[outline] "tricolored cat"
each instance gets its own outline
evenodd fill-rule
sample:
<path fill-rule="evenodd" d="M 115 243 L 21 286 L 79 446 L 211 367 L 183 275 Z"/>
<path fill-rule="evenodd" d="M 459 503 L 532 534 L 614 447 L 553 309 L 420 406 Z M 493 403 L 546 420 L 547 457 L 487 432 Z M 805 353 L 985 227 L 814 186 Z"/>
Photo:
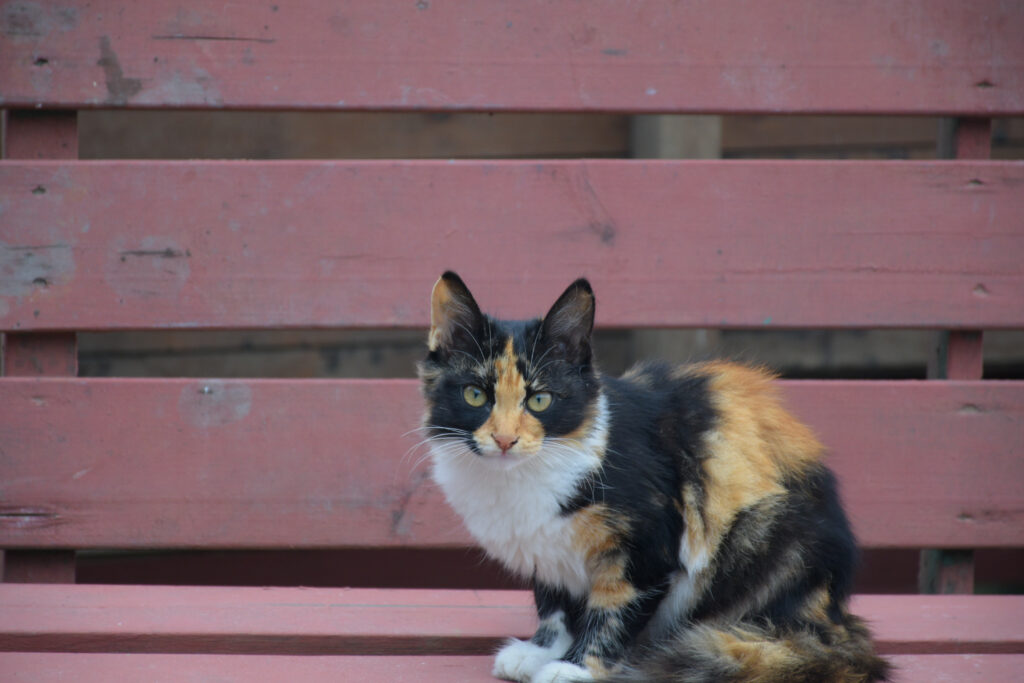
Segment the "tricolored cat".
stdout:
<path fill-rule="evenodd" d="M 596 369 L 590 344 L 596 300 L 586 279 L 572 283 L 541 320 L 504 321 L 483 314 L 461 278 L 447 271 L 432 289 L 429 352 L 420 367 L 434 475 L 449 501 L 487 553 L 532 582 L 540 624 L 530 641 L 512 640 L 497 653 L 493 674 L 499 678 L 536 683 L 560 681 L 770 682 L 883 681 L 889 664 L 875 655 L 866 626 L 846 609 L 857 551 L 831 472 L 822 462 L 823 448 L 810 431 L 781 407 L 768 372 L 722 361 L 680 367 L 646 362 L 613 379 Z"/>

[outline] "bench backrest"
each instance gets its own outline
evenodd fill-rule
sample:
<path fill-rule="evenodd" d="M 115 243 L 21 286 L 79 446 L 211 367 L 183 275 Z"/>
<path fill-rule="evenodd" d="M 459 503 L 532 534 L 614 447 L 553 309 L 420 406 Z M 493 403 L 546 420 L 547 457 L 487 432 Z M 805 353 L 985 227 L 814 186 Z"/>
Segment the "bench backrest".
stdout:
<path fill-rule="evenodd" d="M 414 380 L 220 380 L 75 378 L 75 333 L 84 330 L 425 327 L 429 286 L 443 269 L 456 267 L 491 311 L 510 317 L 532 315 L 578 273 L 590 276 L 599 295 L 599 326 L 767 328 L 924 328 L 949 331 L 936 381 L 784 382 L 787 399 L 829 444 L 861 542 L 868 547 L 987 547 L 1024 545 L 1023 382 L 981 382 L 981 329 L 1024 328 L 1024 162 L 987 162 L 990 117 L 1024 112 L 1024 10 L 995 0 L 891 3 L 791 2 L 517 4 L 478 2 L 240 4 L 222 10 L 194 0 L 128 3 L 116 13 L 84 4 L 11 6 L 0 51 L 0 105 L 9 108 L 0 178 L 0 331 L 6 332 L 6 374 L 0 382 L 0 547 L 20 549 L 423 547 L 463 546 L 470 541 L 429 480 L 414 448 L 420 405 Z M 76 162 L 74 110 L 95 107 L 407 110 L 931 114 L 959 117 L 956 160 L 926 162 L 662 161 Z"/>

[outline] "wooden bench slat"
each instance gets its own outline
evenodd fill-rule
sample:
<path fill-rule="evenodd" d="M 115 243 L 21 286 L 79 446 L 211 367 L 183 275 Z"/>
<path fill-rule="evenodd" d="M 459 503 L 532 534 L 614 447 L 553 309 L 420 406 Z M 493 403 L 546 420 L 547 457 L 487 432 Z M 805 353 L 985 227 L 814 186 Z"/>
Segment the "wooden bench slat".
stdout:
<path fill-rule="evenodd" d="M 471 541 L 431 480 L 415 435 L 402 435 L 419 425 L 423 405 L 414 380 L 243 380 L 7 378 L 0 381 L 0 451 L 4 459 L 0 485 L 0 547 L 139 548 L 313 548 L 355 546 L 459 547 Z M 1007 445 L 1024 443 L 1024 382 L 944 381 L 782 381 L 784 397 L 832 450 L 830 457 L 862 544 L 869 547 L 1010 547 L 1024 544 L 1024 514 L 1019 503 L 1024 477 L 1019 454 Z"/>
<path fill-rule="evenodd" d="M 313 683 L 335 683 L 340 680 L 390 681 L 397 683 L 446 683 L 453 680 L 469 683 L 494 683 L 489 671 L 494 660 L 489 656 L 408 656 L 404 657 L 340 656 L 195 655 L 63 653 L 0 653 L 0 668 L 11 683 L 47 683 L 74 680 L 79 683 L 107 683 L 112 680 L 145 681 L 152 683 L 168 683 L 186 680 L 215 680 L 222 683 L 259 681 L 289 683 L 298 680 Z M 1017 683 L 1024 668 L 1024 655 L 898 655 L 890 658 L 898 670 L 896 683 Z"/>
<path fill-rule="evenodd" d="M 448 683 L 452 681 L 471 683 L 495 683 L 490 673 L 494 658 L 488 656 L 329 656 L 223 655 L 65 653 L 0 653 L 0 669 L 9 683 L 55 683 L 73 680 L 77 683 L 108 683 L 112 681 L 145 681 L 149 683 L 179 683 L 183 681 L 215 681 L 222 683 L 259 681 L 269 683 L 337 683 L 341 681 L 383 681 L 398 683 Z M 981 671 L 992 672 L 997 663 L 984 661 L 997 657 L 974 655 L 975 661 L 983 661 Z"/>
<path fill-rule="evenodd" d="M 158 0 L 109 11 L 103 6 L 72 0 L 59 5 L 15 4 L 4 13 L 5 44 L 0 63 L 0 106 L 125 107 L 611 111 L 1012 114 L 1024 111 L 1024 13 L 1017 4 L 991 0 L 888 3 L 876 0 L 857 6 L 803 0 L 784 2 L 665 3 L 656 1 L 591 3 L 583 15 L 577 3 L 565 0 L 520 7 L 494 1 L 462 0 L 394 6 L 369 2 L 339 5 L 328 0 L 252 5 L 241 3 L 214 8 L 199 0 Z"/>
<path fill-rule="evenodd" d="M 73 586 L 0 584 L 0 651 L 149 652 L 231 654 L 483 654 L 489 652 L 509 636 L 528 637 L 537 625 L 529 591 L 411 590 L 77 585 Z M 895 654 L 1024 654 L 1024 596 L 885 596 L 857 595 L 851 608 L 871 623 L 880 652 Z"/>
<path fill-rule="evenodd" d="M 578 274 L 591 277 L 599 298 L 598 323 L 605 326 L 808 327 L 990 329 L 1024 327 L 1024 191 L 1024 162 L 604 161 L 572 162 L 16 162 L 0 164 L 0 331 L 151 328 L 414 327 L 427 325 L 429 288 L 443 270 L 456 266 L 489 311 L 512 317 L 534 316 Z"/>

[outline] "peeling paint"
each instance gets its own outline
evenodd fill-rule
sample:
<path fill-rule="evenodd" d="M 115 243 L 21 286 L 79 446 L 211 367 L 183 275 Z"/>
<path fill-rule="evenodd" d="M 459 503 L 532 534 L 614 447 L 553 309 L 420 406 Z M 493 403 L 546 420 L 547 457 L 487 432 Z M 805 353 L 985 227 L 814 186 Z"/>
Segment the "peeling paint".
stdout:
<path fill-rule="evenodd" d="M 46 35 L 49 31 L 45 23 L 45 16 L 43 8 L 38 3 L 30 2 L 13 2 L 4 6 L 0 19 L 0 30 L 8 37 L 14 39 L 37 39 Z"/>
<path fill-rule="evenodd" d="M 161 77 L 155 86 L 146 89 L 135 101 L 141 104 L 156 104 L 164 106 L 204 104 L 218 106 L 223 105 L 223 99 L 215 80 L 206 70 L 196 67 L 189 69 L 178 69 Z"/>
<path fill-rule="evenodd" d="M 0 243 L 0 296 L 11 297 L 24 297 L 41 288 L 45 288 L 71 281 L 75 268 L 73 251 L 70 245 L 61 243 L 34 245 L 11 245 Z"/>
<path fill-rule="evenodd" d="M 106 102 L 110 104 L 124 104 L 131 98 L 139 93 L 142 88 L 141 80 L 136 78 L 128 78 L 124 74 L 117 55 L 112 48 L 109 36 L 101 36 L 99 41 L 100 53 L 100 58 L 97 63 L 104 71 L 108 96 Z"/>
<path fill-rule="evenodd" d="M 46 7 L 36 2 L 10 2 L 5 4 L 0 12 L 0 33 L 15 41 L 35 41 L 46 36 L 53 30 L 66 31 L 73 29 L 78 23 L 78 10 L 71 7 Z"/>

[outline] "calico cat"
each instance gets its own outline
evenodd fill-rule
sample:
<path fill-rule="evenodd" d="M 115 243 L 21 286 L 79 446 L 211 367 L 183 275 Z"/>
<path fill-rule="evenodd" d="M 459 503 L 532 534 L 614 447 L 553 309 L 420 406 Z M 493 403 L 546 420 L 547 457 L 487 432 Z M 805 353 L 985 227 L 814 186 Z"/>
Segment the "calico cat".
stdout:
<path fill-rule="evenodd" d="M 447 271 L 433 287 L 427 358 L 419 365 L 435 481 L 487 553 L 532 582 L 540 624 L 530 641 L 511 641 L 498 652 L 492 673 L 502 679 L 539 683 L 559 681 L 773 682 L 886 681 L 889 665 L 874 654 L 867 627 L 846 610 L 857 549 L 831 473 L 821 461 L 823 448 L 808 429 L 782 408 L 766 371 L 720 361 L 681 367 L 652 363 L 638 365 L 618 379 L 604 376 L 594 367 L 591 343 L 596 298 L 583 278 L 570 285 L 542 319 L 506 322 L 483 314 L 461 278 Z"/>

